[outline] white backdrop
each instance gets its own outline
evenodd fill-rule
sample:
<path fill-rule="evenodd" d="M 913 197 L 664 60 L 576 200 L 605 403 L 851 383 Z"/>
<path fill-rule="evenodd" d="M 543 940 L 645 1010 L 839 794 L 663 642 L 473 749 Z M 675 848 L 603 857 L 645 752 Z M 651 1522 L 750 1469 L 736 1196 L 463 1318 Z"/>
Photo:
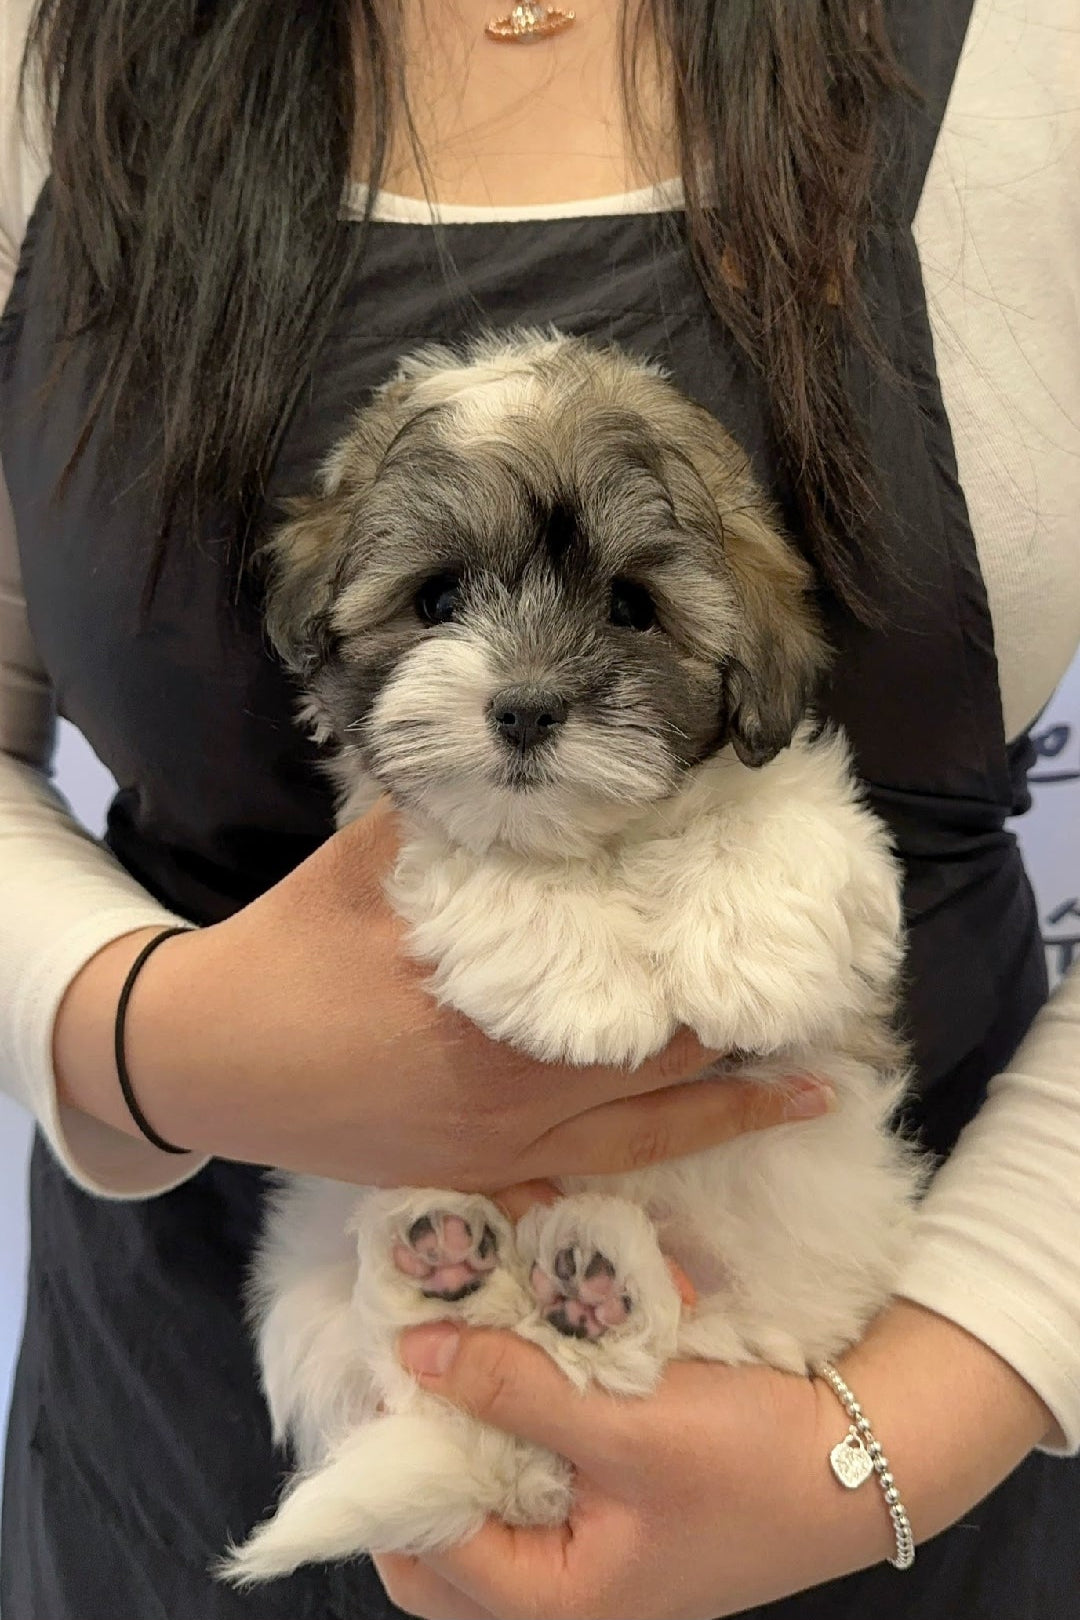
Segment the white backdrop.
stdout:
<path fill-rule="evenodd" d="M 1040 759 L 1033 773 L 1035 802 L 1031 813 L 1017 824 L 1039 900 L 1050 969 L 1055 979 L 1080 952 L 1080 665 L 1078 659 L 1035 730 Z M 30 1131 L 25 1116 L 0 1095 L 0 1409 L 6 1413 L 10 1378 L 21 1320 L 25 1257 L 25 1167 Z M 63 727 L 57 765 L 58 782 L 78 814 L 92 830 L 100 831 L 112 783 L 78 734 Z"/>

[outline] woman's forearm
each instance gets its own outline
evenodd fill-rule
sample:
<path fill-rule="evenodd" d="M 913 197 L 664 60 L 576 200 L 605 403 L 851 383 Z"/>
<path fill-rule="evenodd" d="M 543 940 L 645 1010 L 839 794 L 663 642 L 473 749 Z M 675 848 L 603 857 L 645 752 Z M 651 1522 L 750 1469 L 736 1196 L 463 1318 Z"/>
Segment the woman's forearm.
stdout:
<path fill-rule="evenodd" d="M 1006 1071 L 991 1082 L 988 1098 L 933 1183 L 919 1213 L 916 1242 L 898 1285 L 901 1295 L 956 1322 L 992 1348 L 1037 1390 L 1058 1421 L 1048 1444 L 1067 1451 L 1080 1447 L 1080 1105 L 1080 962 L 1038 1016 Z"/>

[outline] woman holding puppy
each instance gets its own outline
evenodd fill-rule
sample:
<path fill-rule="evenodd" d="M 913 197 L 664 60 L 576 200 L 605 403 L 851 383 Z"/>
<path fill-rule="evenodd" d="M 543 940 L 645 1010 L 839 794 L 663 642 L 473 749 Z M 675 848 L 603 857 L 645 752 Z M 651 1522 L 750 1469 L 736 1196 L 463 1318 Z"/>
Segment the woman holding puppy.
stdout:
<path fill-rule="evenodd" d="M 396 5 L 15 0 L 0 23 L 0 230 L 10 291 L 0 333 L 0 458 L 7 488 L 0 629 L 0 1073 L 38 1115 L 27 1327 L 8 1435 L 0 1600 L 6 1620 L 344 1615 L 696 1617 L 768 1610 L 777 1616 L 1031 1617 L 1065 1613 L 1080 1582 L 1080 1301 L 1073 1257 L 1080 1224 L 1080 979 L 1047 1005 L 1035 906 L 1004 820 L 1024 803 L 1025 732 L 1068 663 L 1078 636 L 1075 222 L 1069 54 L 1080 32 L 1066 0 L 1039 0 L 1018 19 L 1002 0 L 655 0 L 640 10 L 598 0 L 574 17 L 521 6 L 498 28 L 475 0 Z M 742 441 L 819 576 L 838 656 L 823 708 L 846 726 L 874 805 L 889 822 L 907 871 L 911 1026 L 920 1074 L 915 1123 L 943 1158 L 899 1299 L 839 1365 L 886 1451 L 919 1551 L 904 1574 L 880 1491 L 841 1491 L 826 1462 L 849 1421 L 830 1388 L 765 1369 L 677 1365 L 649 1402 L 570 1397 L 541 1353 L 502 1335 L 419 1329 L 401 1353 L 430 1389 L 573 1461 L 578 1505 L 566 1532 L 512 1532 L 496 1524 L 440 1558 L 310 1570 L 246 1596 L 214 1582 L 207 1567 L 268 1509 L 280 1477 L 254 1375 L 241 1295 L 268 1164 L 361 1182 L 502 1188 L 514 1214 L 552 1175 L 638 1163 L 779 1120 L 776 1102 L 734 1085 L 688 1086 L 711 1056 L 682 1041 L 638 1073 L 544 1071 L 432 1007 L 380 894 L 394 832 L 378 815 L 331 837 L 331 798 L 292 714 L 293 691 L 263 644 L 257 576 L 247 561 L 283 497 L 304 490 L 356 404 L 418 342 L 457 337 L 474 322 L 556 325 L 652 355 Z M 119 783 L 105 850 L 81 835 L 44 780 L 54 704 L 82 729 Z M 117 1003 L 140 954 L 165 928 L 195 923 L 145 961 L 127 1007 L 122 1054 L 138 1117 L 118 1084 Z M 990 299 L 960 273 L 972 246 L 993 261 Z M 1023 644 L 1033 602 L 1044 617 L 1038 649 Z"/>

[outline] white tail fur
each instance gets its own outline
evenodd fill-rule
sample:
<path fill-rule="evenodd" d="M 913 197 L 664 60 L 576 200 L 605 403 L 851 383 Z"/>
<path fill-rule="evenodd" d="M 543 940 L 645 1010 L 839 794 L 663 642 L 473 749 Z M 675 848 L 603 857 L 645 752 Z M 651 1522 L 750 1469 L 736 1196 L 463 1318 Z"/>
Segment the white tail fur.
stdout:
<path fill-rule="evenodd" d="M 381 1417 L 341 1441 L 321 1468 L 302 1477 L 283 1499 L 274 1517 L 259 1527 L 243 1547 L 232 1550 L 220 1572 L 236 1585 L 247 1585 L 287 1574 L 303 1563 L 353 1558 L 359 1550 L 422 1553 L 455 1544 L 475 1533 L 493 1512 L 512 1523 L 559 1523 L 565 1519 L 569 1504 L 568 1470 L 559 1460 L 448 1410 L 436 1413 L 430 1409 Z"/>

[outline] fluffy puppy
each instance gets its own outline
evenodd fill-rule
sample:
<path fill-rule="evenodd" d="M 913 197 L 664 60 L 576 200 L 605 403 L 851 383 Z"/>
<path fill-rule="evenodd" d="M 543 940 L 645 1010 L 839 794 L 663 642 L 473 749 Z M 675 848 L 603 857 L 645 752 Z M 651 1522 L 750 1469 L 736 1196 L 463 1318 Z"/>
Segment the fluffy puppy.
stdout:
<path fill-rule="evenodd" d="M 897 871 L 881 827 L 859 798 L 843 739 L 804 719 L 825 656 L 805 564 L 781 536 L 733 441 L 654 367 L 561 335 L 524 332 L 409 357 L 358 418 L 272 545 L 269 634 L 306 689 L 306 720 L 331 751 L 343 822 L 388 791 L 401 812 L 404 842 L 389 891 L 438 995 L 488 1031 L 545 1059 L 637 1064 L 686 1024 L 745 1076 L 776 1085 L 807 1071 L 833 1081 L 837 1109 L 634 1173 L 565 1182 L 565 1199 L 511 1227 L 487 1199 L 438 1190 L 370 1191 L 307 1179 L 287 1181 L 271 1210 L 253 1279 L 261 1369 L 277 1438 L 291 1442 L 303 1471 L 275 1514 L 228 1563 L 231 1578 L 252 1581 L 364 1550 L 424 1551 L 466 1537 L 491 1512 L 517 1523 L 557 1523 L 568 1511 L 568 1475 L 562 1460 L 486 1428 L 421 1391 L 397 1364 L 394 1343 L 403 1326 L 449 1315 L 510 1328 L 544 1346 L 575 1384 L 644 1395 L 673 1355 L 805 1369 L 853 1341 L 890 1294 L 906 1240 L 920 1166 L 887 1128 L 903 1087 L 903 1055 L 890 1023 L 902 946 Z M 696 1307 L 682 1306 L 662 1253 L 677 1258 L 698 1292 Z"/>

